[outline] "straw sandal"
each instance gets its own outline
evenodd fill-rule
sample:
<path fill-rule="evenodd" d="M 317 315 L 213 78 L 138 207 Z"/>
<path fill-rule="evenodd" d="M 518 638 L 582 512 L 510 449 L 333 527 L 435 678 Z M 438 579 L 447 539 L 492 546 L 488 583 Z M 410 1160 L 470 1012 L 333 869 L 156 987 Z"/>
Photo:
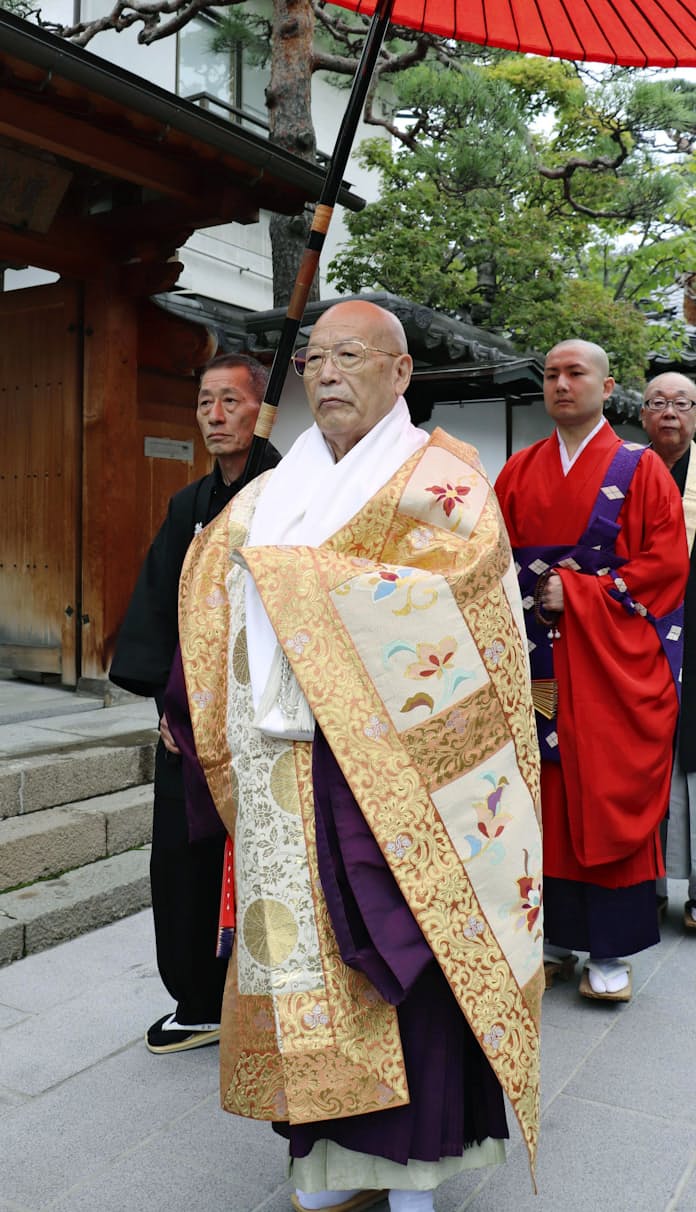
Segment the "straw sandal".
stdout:
<path fill-rule="evenodd" d="M 555 958 L 544 958 L 545 988 L 550 989 L 554 983 L 555 979 L 566 981 L 570 980 L 573 975 L 575 967 L 578 961 L 578 956 L 574 954 L 570 953 L 566 956 Z"/>
<path fill-rule="evenodd" d="M 615 992 L 598 992 L 593 989 L 590 980 L 588 963 L 584 966 L 579 986 L 580 995 L 589 999 L 616 1002 L 630 1002 L 632 995 L 632 971 L 631 964 L 626 964 L 628 979 L 627 985 Z"/>

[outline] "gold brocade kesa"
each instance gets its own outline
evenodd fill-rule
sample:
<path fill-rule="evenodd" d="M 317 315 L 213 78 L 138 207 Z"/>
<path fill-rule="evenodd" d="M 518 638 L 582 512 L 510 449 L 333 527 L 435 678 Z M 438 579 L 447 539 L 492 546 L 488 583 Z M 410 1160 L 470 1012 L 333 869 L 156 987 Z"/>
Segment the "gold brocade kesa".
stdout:
<path fill-rule="evenodd" d="M 320 547 L 242 547 L 260 482 L 251 484 L 201 538 L 182 575 L 181 638 L 197 748 L 221 815 L 236 838 L 237 941 L 223 1015 L 223 1105 L 259 1118 L 322 1119 L 398 1105 L 409 1100 L 395 1014 L 366 981 L 341 963 L 317 874 L 309 744 L 278 742 L 250 728 L 250 687 L 243 679 L 244 571 L 230 562 L 230 549 L 238 546 L 289 662 L 406 899 L 517 1116 L 534 1165 L 539 1119 L 539 1013 L 543 986 L 538 755 L 518 589 L 509 546 L 494 495 L 473 450 L 438 430 L 352 520 Z M 227 665 L 212 660 L 224 637 Z"/>

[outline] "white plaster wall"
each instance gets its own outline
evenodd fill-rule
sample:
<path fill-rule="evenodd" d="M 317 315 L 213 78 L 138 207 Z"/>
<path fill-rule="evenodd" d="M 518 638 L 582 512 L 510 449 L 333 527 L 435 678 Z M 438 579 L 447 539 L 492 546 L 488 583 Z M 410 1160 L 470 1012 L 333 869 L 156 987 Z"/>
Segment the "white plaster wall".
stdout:
<path fill-rule="evenodd" d="M 430 433 L 438 427 L 455 437 L 476 447 L 489 479 L 493 482 L 505 461 L 505 403 L 501 400 L 438 404 L 433 409 L 432 419 L 421 426 Z"/>

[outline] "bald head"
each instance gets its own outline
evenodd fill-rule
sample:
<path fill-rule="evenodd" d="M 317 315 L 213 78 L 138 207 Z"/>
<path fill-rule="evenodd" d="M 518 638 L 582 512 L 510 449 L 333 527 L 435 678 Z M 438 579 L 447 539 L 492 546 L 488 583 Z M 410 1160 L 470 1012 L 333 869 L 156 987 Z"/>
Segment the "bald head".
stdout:
<path fill-rule="evenodd" d="M 304 381 L 308 400 L 316 422 L 338 461 L 391 411 L 410 381 L 412 364 L 403 327 L 396 316 L 366 300 L 348 300 L 330 307 L 314 325 L 308 344 L 309 355 L 321 353 L 320 369 L 310 376 L 308 366 Z"/>
<path fill-rule="evenodd" d="M 674 372 L 665 372 L 650 380 L 647 384 L 644 393 L 644 401 L 656 395 L 660 395 L 664 397 L 682 395 L 691 398 L 696 398 L 696 383 L 686 375 Z"/>
<path fill-rule="evenodd" d="M 335 304 L 326 310 L 315 325 L 312 334 L 312 342 L 318 342 L 324 329 L 338 326 L 370 334 L 371 345 L 383 345 L 387 349 L 406 354 L 408 350 L 406 335 L 400 320 L 393 313 L 366 300 L 349 300 Z"/>
<path fill-rule="evenodd" d="M 585 357 L 594 364 L 603 379 L 609 376 L 610 369 L 608 357 L 605 350 L 596 343 L 580 339 L 567 339 L 556 344 L 547 355 L 547 360 L 559 352 L 563 353 L 572 348 L 576 348 L 582 351 Z"/>

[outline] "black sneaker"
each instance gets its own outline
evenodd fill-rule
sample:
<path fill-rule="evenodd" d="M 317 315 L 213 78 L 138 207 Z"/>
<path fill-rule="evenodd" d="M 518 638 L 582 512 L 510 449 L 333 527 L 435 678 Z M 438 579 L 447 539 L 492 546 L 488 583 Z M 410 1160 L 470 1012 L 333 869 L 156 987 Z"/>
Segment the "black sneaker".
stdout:
<path fill-rule="evenodd" d="M 203 1029 L 201 1025 L 189 1026 L 170 1025 L 176 1023 L 175 1014 L 165 1015 L 149 1028 L 145 1036 L 146 1047 L 153 1053 L 158 1054 L 174 1053 L 220 1042 L 220 1026 L 211 1024 Z"/>

